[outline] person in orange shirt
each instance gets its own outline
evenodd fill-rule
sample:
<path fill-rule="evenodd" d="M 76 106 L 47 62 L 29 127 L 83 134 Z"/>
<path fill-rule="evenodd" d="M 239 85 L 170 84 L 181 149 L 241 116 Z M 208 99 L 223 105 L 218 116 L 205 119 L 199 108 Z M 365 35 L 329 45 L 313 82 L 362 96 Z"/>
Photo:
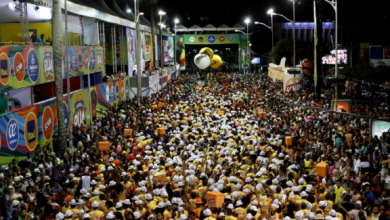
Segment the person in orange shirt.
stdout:
<path fill-rule="evenodd" d="M 197 198 L 196 201 L 196 209 L 194 210 L 195 214 L 195 218 L 198 219 L 200 219 L 201 213 L 201 212 L 203 209 L 203 201 L 199 198 Z"/>
<path fill-rule="evenodd" d="M 62 203 L 60 204 L 63 204 L 65 199 L 68 199 L 66 200 L 70 201 L 74 198 L 71 196 L 70 196 L 66 190 L 63 190 L 61 191 L 62 195 Z"/>
<path fill-rule="evenodd" d="M 172 216 L 172 206 L 171 202 L 167 201 L 165 204 L 165 209 L 164 214 L 163 212 L 164 218 L 165 220 L 169 220 Z"/>

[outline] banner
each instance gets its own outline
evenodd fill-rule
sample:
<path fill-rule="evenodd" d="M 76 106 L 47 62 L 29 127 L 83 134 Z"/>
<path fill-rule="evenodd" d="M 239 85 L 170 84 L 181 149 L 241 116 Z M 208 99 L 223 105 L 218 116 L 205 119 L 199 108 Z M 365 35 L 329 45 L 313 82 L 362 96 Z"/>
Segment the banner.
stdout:
<path fill-rule="evenodd" d="M 120 79 L 108 82 L 94 87 L 91 94 L 92 100 L 93 114 L 96 114 L 97 117 L 100 117 L 103 112 L 109 109 L 115 104 L 119 103 L 126 99 L 130 98 L 130 77 L 125 77 L 124 79 Z M 94 99 L 95 95 L 98 98 Z"/>
<path fill-rule="evenodd" d="M 53 137 L 58 132 L 57 109 L 57 103 L 55 98 L 47 101 L 7 115 L 0 117 L 0 140 L 1 144 L 0 155 L 0 165 L 10 164 L 13 159 L 20 161 L 24 159 L 29 152 L 34 158 L 37 146 L 43 146 L 49 142 L 53 148 Z M 110 108 L 114 104 L 121 102 L 126 99 L 130 98 L 130 76 L 125 78 L 101 84 L 91 88 L 91 98 L 92 106 L 89 105 L 88 88 L 71 94 L 71 107 L 67 106 L 67 96 L 64 97 L 65 124 L 66 130 L 70 129 L 73 130 L 73 126 L 79 126 L 83 123 L 87 123 L 88 127 L 90 126 L 91 115 L 90 114 L 90 108 L 92 108 L 92 114 L 100 118 L 100 112 L 105 111 Z M 68 118 L 68 111 L 71 111 L 71 119 Z"/>
<path fill-rule="evenodd" d="M 283 84 L 284 92 L 289 91 L 298 91 L 302 90 L 303 80 L 303 75 L 302 70 L 300 74 L 295 74 L 295 76 L 294 78 L 294 74 L 290 74 L 286 71 L 290 68 L 286 68 L 285 72 L 284 73 Z"/>
<path fill-rule="evenodd" d="M 282 58 L 280 65 L 275 64 L 271 63 L 269 65 L 269 71 L 268 76 L 273 79 L 283 81 L 284 77 L 285 70 L 286 70 L 285 66 L 286 58 Z"/>
<path fill-rule="evenodd" d="M 126 50 L 128 42 L 127 41 L 127 36 L 123 36 L 122 40 L 121 41 L 119 36 L 117 36 L 115 40 L 115 44 L 114 48 L 112 46 L 112 39 L 111 37 L 107 37 L 106 42 L 107 51 L 106 55 L 107 57 L 107 61 L 109 65 L 113 65 L 112 52 L 113 49 L 115 50 L 116 57 L 116 61 L 117 65 L 122 65 L 122 60 L 124 61 L 123 65 L 126 65 L 127 61 L 127 56 Z"/>
<path fill-rule="evenodd" d="M 376 120 L 372 120 L 371 129 L 371 135 L 372 137 L 377 136 L 379 138 L 381 137 L 384 132 L 388 132 L 390 128 L 390 122 Z"/>
<path fill-rule="evenodd" d="M 350 113 L 352 112 L 352 100 L 348 99 L 343 99 L 345 100 L 337 100 L 337 110 L 335 107 L 335 100 L 332 100 L 331 102 L 331 106 L 334 111 Z"/>
<path fill-rule="evenodd" d="M 176 56 L 176 62 L 180 64 L 180 68 L 181 70 L 185 70 L 185 53 L 184 36 L 186 35 L 178 35 L 175 37 L 176 41 L 176 52 L 175 50 Z"/>
<path fill-rule="evenodd" d="M 19 46 L 15 47 L 0 47 L 0 67 L 1 71 L 0 84 L 0 91 L 13 89 L 17 89 L 34 85 L 41 84 L 54 81 L 52 51 L 52 47 L 24 47 Z"/>
<path fill-rule="evenodd" d="M 248 41 L 247 36 L 242 34 L 243 35 L 239 35 L 240 37 L 240 52 L 241 50 L 240 59 L 240 70 L 243 70 L 243 72 L 248 73 L 250 72 L 251 64 L 251 51 L 250 46 L 248 49 Z M 251 41 L 250 37 L 249 40 L 250 41 Z"/>
<path fill-rule="evenodd" d="M 85 47 L 68 47 L 68 54 L 70 78 L 71 77 L 83 75 L 88 75 L 88 67 L 90 73 L 102 72 L 104 68 L 103 59 L 103 51 L 102 47 L 87 46 Z M 62 66 L 64 67 L 63 74 L 63 79 L 67 78 L 68 75 L 66 71 L 65 65 Z M 64 46 L 63 51 L 63 63 L 65 64 L 66 49 Z M 49 55 L 45 56 L 45 62 L 50 57 Z"/>
<path fill-rule="evenodd" d="M 33 4 L 36 4 L 40 6 L 43 5 L 43 6 L 52 7 L 52 1 L 54 0 L 31 0 L 27 1 Z"/>
<path fill-rule="evenodd" d="M 128 28 L 126 28 L 127 42 L 127 54 L 128 60 L 127 58 L 128 67 L 128 71 L 130 76 L 132 76 L 133 71 L 136 65 L 136 42 L 135 40 L 136 34 L 135 30 Z"/>
<path fill-rule="evenodd" d="M 27 152 L 33 155 L 39 145 L 44 146 L 47 142 L 51 143 L 53 135 L 57 132 L 57 103 L 54 99 L 49 101 L 0 117 L 0 135 L 1 139 L 0 162 L 1 165 L 8 164 L 14 159 L 19 161 L 26 157 Z M 65 111 L 67 109 L 66 103 L 64 104 Z M 66 97 L 64 97 L 64 101 L 66 102 Z"/>
<path fill-rule="evenodd" d="M 187 34 L 189 35 L 184 35 L 184 44 L 188 45 L 205 44 L 203 45 L 216 44 L 239 44 L 240 42 L 240 34 L 203 34 L 197 35 Z"/>

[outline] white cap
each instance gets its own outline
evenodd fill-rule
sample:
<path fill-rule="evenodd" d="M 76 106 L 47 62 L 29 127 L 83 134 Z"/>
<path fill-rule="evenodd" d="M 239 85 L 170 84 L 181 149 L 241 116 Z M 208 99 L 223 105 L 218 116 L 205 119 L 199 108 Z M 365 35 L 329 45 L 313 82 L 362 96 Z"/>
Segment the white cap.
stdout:
<path fill-rule="evenodd" d="M 64 219 L 64 217 L 65 217 L 63 213 L 60 212 L 56 214 L 56 219 L 61 219 L 59 220 Z"/>
<path fill-rule="evenodd" d="M 207 208 L 207 209 L 203 211 L 203 213 L 205 216 L 209 216 L 213 214 L 212 213 L 211 210 Z"/>
<path fill-rule="evenodd" d="M 73 214 L 74 213 L 70 210 L 67 210 L 65 213 L 65 217 L 71 217 Z"/>
<path fill-rule="evenodd" d="M 99 203 L 99 202 L 95 200 L 92 204 L 93 209 L 94 208 L 98 208 L 100 204 Z"/>
<path fill-rule="evenodd" d="M 245 216 L 245 219 L 252 219 L 253 217 L 253 215 L 249 213 Z"/>
<path fill-rule="evenodd" d="M 141 217 L 141 216 L 140 212 L 137 211 L 133 213 L 135 219 L 137 219 Z"/>
<path fill-rule="evenodd" d="M 123 202 L 123 204 L 128 205 L 132 204 L 131 203 L 129 199 L 125 199 Z"/>
<path fill-rule="evenodd" d="M 116 203 L 116 207 L 117 209 L 122 208 L 123 204 L 121 202 L 117 202 L 119 203 Z"/>
<path fill-rule="evenodd" d="M 87 213 L 86 212 L 83 216 L 83 219 L 91 218 L 91 216 Z"/>
<path fill-rule="evenodd" d="M 115 217 L 115 215 L 111 212 L 109 212 L 106 217 L 106 219 L 114 219 Z"/>
<path fill-rule="evenodd" d="M 295 218 L 298 219 L 302 219 L 304 215 L 303 212 L 299 211 L 295 213 Z"/>
<path fill-rule="evenodd" d="M 338 214 L 337 213 L 333 208 L 329 213 L 330 216 L 334 217 Z"/>

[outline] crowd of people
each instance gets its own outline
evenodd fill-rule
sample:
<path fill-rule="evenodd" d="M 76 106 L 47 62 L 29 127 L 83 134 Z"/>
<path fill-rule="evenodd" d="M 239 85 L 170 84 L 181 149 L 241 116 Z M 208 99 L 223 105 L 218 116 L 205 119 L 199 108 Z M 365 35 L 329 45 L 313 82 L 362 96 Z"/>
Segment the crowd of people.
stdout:
<path fill-rule="evenodd" d="M 7 220 L 62 219 L 199 220 L 275 220 L 279 219 L 376 220 L 388 219 L 390 215 L 390 157 L 384 153 L 380 138 L 369 135 L 369 119 L 315 109 L 303 104 L 313 96 L 308 87 L 305 94 L 292 92 L 283 97 L 283 85 L 263 75 L 223 73 L 223 78 L 210 77 L 208 87 L 194 82 L 196 75 L 185 75 L 171 82 L 163 89 L 150 97 L 126 100 L 93 119 L 94 133 L 85 125 L 73 128 L 74 138 L 73 142 L 74 150 L 58 153 L 45 146 L 39 146 L 34 158 L 30 156 L 19 162 L 14 161 L 0 171 L 2 201 L 0 208 L 2 218 Z M 319 174 L 316 165 L 321 162 L 327 163 L 325 175 Z M 109 150 L 99 150 L 99 142 L 109 142 Z"/>

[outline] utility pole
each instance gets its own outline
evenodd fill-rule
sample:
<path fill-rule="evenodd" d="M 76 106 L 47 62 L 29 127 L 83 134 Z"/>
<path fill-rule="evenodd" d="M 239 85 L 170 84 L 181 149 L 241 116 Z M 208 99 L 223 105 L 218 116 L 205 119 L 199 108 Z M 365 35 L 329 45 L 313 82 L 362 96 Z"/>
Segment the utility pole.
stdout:
<path fill-rule="evenodd" d="M 141 41 L 139 16 L 139 1 L 135 0 L 135 11 L 136 27 L 137 43 L 136 52 L 137 72 L 137 95 L 138 105 L 140 105 L 142 93 L 142 87 L 141 82 L 142 84 L 141 63 L 141 49 L 142 51 L 141 45 Z"/>

